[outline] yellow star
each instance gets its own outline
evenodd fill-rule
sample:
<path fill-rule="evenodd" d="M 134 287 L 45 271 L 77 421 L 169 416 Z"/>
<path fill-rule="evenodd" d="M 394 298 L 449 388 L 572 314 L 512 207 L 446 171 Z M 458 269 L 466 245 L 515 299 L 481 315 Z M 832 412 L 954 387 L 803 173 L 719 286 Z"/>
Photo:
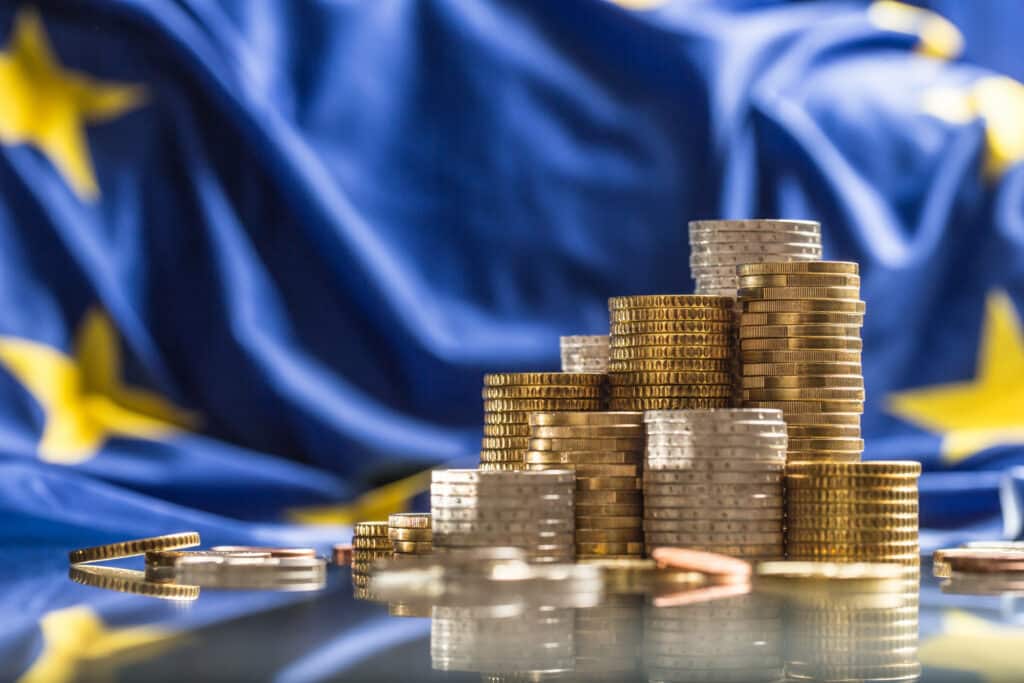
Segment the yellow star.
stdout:
<path fill-rule="evenodd" d="M 55 349 L 30 340 L 14 337 L 0 336 L 0 365 L 13 375 L 35 399 L 44 411 L 45 423 L 39 446 L 40 459 L 61 464 L 72 464 L 82 462 L 94 456 L 109 434 L 148 439 L 157 439 L 182 427 L 194 426 L 196 419 L 155 394 L 123 385 L 120 380 L 121 364 L 119 343 L 110 318 L 95 308 L 86 314 L 77 334 L 74 358 L 70 357 Z"/>
<path fill-rule="evenodd" d="M 1004 444 L 1024 444 L 1024 361 L 1024 330 L 1014 304 L 1005 292 L 995 291 L 987 297 L 985 321 L 981 336 L 975 380 L 912 390 L 891 395 L 888 408 L 891 412 L 925 429 L 943 434 L 942 455 L 947 462 L 955 464 L 986 448 Z"/>
<path fill-rule="evenodd" d="M 975 672 L 990 683 L 1015 683 L 1021 680 L 1021 673 L 1024 668 L 1024 629 L 996 624 L 958 610 L 950 610 L 943 615 L 942 634 L 923 642 L 918 653 L 921 663 L 929 667 Z"/>
<path fill-rule="evenodd" d="M 77 679 L 79 664 L 109 658 L 145 647 L 145 655 L 152 655 L 154 646 L 164 648 L 177 634 L 153 627 L 139 626 L 109 630 L 97 614 L 87 606 L 76 606 L 51 612 L 40 619 L 40 627 L 44 641 L 43 649 L 28 670 L 18 679 L 19 683 L 60 683 Z"/>
<path fill-rule="evenodd" d="M 42 22 L 33 10 L 22 10 L 16 18 L 7 51 L 0 52 L 0 142 L 11 145 L 28 143 L 36 146 L 49 158 L 80 198 L 93 199 L 99 194 L 85 132 L 85 124 L 103 122 L 139 106 L 144 98 L 144 89 L 138 86 L 101 82 L 77 72 L 65 70 L 58 61 L 47 40 Z"/>

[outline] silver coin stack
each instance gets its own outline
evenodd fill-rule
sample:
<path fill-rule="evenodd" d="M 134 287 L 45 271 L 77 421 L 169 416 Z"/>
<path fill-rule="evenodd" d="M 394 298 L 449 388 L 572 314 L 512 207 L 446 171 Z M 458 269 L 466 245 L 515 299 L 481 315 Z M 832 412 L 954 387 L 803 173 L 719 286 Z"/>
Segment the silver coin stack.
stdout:
<path fill-rule="evenodd" d="M 436 470 L 432 473 L 431 496 L 434 553 L 439 555 L 488 546 L 508 546 L 522 549 L 531 563 L 573 562 L 575 558 L 575 480 L 573 472 L 565 470 L 527 471 L 485 471 L 469 469 Z"/>
<path fill-rule="evenodd" d="M 563 372 L 578 373 L 607 373 L 608 369 L 610 350 L 608 335 L 578 335 L 560 337 L 561 367 Z"/>
<path fill-rule="evenodd" d="M 784 679 L 785 632 L 782 601 L 772 596 L 749 594 L 701 603 L 666 607 L 648 606 L 644 614 L 644 639 L 643 656 L 648 679 L 654 681 L 691 681 L 734 683 L 776 682 Z"/>
<path fill-rule="evenodd" d="M 715 409 L 707 410 L 648 411 L 644 414 L 647 430 L 647 446 L 644 478 L 644 531 L 646 552 L 660 546 L 680 546 L 727 554 L 747 559 L 776 559 L 783 556 L 783 484 L 787 444 L 786 425 L 778 409 Z"/>
<path fill-rule="evenodd" d="M 738 286 L 737 266 L 745 263 L 808 261 L 822 260 L 822 250 L 820 224 L 812 221 L 763 219 L 744 220 L 717 220 L 693 221 L 689 222 L 690 260 L 691 274 L 695 282 L 695 294 L 728 296 L 736 299 Z M 740 358 L 738 352 L 733 356 L 734 405 L 742 405 Z M 737 301 L 735 333 L 739 323 L 740 309 Z"/>

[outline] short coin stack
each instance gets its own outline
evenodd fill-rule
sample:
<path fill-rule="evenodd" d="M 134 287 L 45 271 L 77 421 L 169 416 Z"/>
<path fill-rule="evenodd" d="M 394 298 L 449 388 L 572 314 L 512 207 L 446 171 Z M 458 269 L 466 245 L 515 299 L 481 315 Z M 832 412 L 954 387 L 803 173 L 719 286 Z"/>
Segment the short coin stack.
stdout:
<path fill-rule="evenodd" d="M 483 392 L 485 421 L 481 453 L 481 469 L 495 471 L 513 471 L 523 469 L 523 455 L 528 448 L 529 436 L 528 414 L 538 411 L 568 411 L 599 410 L 604 407 L 606 374 L 594 373 L 529 372 L 525 373 L 501 373 L 485 375 Z"/>
<path fill-rule="evenodd" d="M 561 361 L 562 371 L 572 373 L 595 373 L 606 374 L 608 370 L 609 352 L 609 335 L 592 335 L 578 336 L 561 336 L 560 341 Z"/>
<path fill-rule="evenodd" d="M 679 546 L 727 554 L 747 559 L 773 559 L 783 556 L 783 479 L 786 460 L 787 434 L 780 410 L 767 409 L 720 409 L 711 410 L 649 411 L 644 416 L 647 428 L 647 454 L 644 478 L 644 528 L 647 553 L 659 546 Z"/>
<path fill-rule="evenodd" d="M 788 464 L 786 477 L 787 499 L 787 554 L 793 560 L 845 562 L 878 562 L 899 563 L 915 568 L 919 566 L 918 517 L 918 480 L 921 470 L 921 463 L 910 461 L 866 461 L 853 463 L 803 462 Z"/>
<path fill-rule="evenodd" d="M 388 524 L 388 536 L 392 543 L 395 559 L 399 559 L 431 554 L 432 550 L 432 519 L 430 513 L 398 513 L 389 515 Z"/>
<path fill-rule="evenodd" d="M 618 296 L 609 300 L 610 318 L 609 409 L 626 411 L 729 407 L 732 388 L 731 361 L 733 354 L 733 301 L 730 297 L 685 295 Z"/>
<path fill-rule="evenodd" d="M 356 590 L 356 597 L 362 599 L 371 599 L 367 592 L 372 562 L 379 559 L 391 558 L 393 553 L 392 543 L 388 537 L 389 526 L 387 521 L 367 521 L 356 523 L 353 528 L 351 573 L 353 584 Z"/>
<path fill-rule="evenodd" d="M 525 459 L 527 470 L 538 471 L 557 469 L 574 471 L 576 479 L 576 516 L 575 529 L 577 557 L 581 559 L 612 556 L 626 557 L 643 555 L 642 496 L 641 479 L 644 449 L 644 431 L 641 412 L 555 412 L 551 413 L 535 413 L 530 416 L 531 437 Z"/>
<path fill-rule="evenodd" d="M 522 548 L 531 563 L 572 562 L 575 556 L 574 505 L 575 482 L 573 473 L 565 470 L 553 470 L 537 472 L 517 471 L 504 472 L 460 469 L 436 470 L 432 473 L 431 495 L 434 553 L 440 555 L 483 547 L 502 546 Z"/>
<path fill-rule="evenodd" d="M 865 306 L 860 298 L 858 265 L 850 262 L 819 261 L 796 263 L 757 263 L 738 266 L 742 312 L 739 331 L 743 397 L 746 407 L 782 408 L 789 430 L 789 461 L 829 461 L 858 462 L 864 449 L 859 426 L 865 397 L 861 360 L 862 341 L 860 334 Z"/>

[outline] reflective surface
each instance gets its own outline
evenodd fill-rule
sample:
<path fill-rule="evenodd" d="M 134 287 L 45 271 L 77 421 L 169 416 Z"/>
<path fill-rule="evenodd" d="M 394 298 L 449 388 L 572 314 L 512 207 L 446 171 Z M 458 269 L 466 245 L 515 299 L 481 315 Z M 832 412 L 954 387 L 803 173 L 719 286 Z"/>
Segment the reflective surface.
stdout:
<path fill-rule="evenodd" d="M 3 603 L 9 616 L 0 633 L 0 679 L 54 681 L 105 680 L 487 680 L 743 681 L 808 680 L 1020 680 L 1024 669 L 1024 585 L 997 579 L 938 581 L 925 564 L 920 589 L 914 580 L 878 590 L 855 586 L 787 584 L 761 586 L 746 594 L 737 586 L 663 587 L 651 592 L 618 580 L 599 592 L 540 595 L 512 590 L 460 591 L 458 599 L 407 599 L 382 602 L 354 599 L 349 570 L 330 567 L 324 587 L 308 591 L 199 590 L 197 596 L 186 590 L 176 599 L 110 590 L 117 587 L 138 587 L 138 575 L 126 574 L 100 588 L 71 581 L 66 567 L 22 573 L 3 583 Z"/>

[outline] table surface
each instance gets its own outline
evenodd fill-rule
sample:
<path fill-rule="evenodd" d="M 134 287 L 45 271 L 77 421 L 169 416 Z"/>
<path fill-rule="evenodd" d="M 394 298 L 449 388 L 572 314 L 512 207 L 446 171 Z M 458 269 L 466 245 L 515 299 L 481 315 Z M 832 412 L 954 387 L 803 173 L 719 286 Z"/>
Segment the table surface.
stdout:
<path fill-rule="evenodd" d="M 391 615 L 395 612 L 431 614 L 431 603 L 401 604 L 355 600 L 348 568 L 330 567 L 326 587 L 308 592 L 202 590 L 196 600 L 171 601 L 76 584 L 69 579 L 67 566 L 46 550 L 8 549 L 9 562 L 0 589 L 6 617 L 0 628 L 0 680 L 59 681 L 268 680 L 291 681 L 348 680 L 652 680 L 735 681 L 795 679 L 826 680 L 876 678 L 899 680 L 1010 682 L 1024 678 L 1024 593 L 985 588 L 985 594 L 966 593 L 931 576 L 929 565 L 922 565 L 920 589 L 895 595 L 829 594 L 800 589 L 789 595 L 763 591 L 723 597 L 678 590 L 662 595 L 610 594 L 594 606 L 579 609 L 522 604 L 515 609 L 470 609 L 466 606 L 434 612 L 437 618 Z M 125 561 L 122 566 L 141 568 L 141 561 Z"/>

